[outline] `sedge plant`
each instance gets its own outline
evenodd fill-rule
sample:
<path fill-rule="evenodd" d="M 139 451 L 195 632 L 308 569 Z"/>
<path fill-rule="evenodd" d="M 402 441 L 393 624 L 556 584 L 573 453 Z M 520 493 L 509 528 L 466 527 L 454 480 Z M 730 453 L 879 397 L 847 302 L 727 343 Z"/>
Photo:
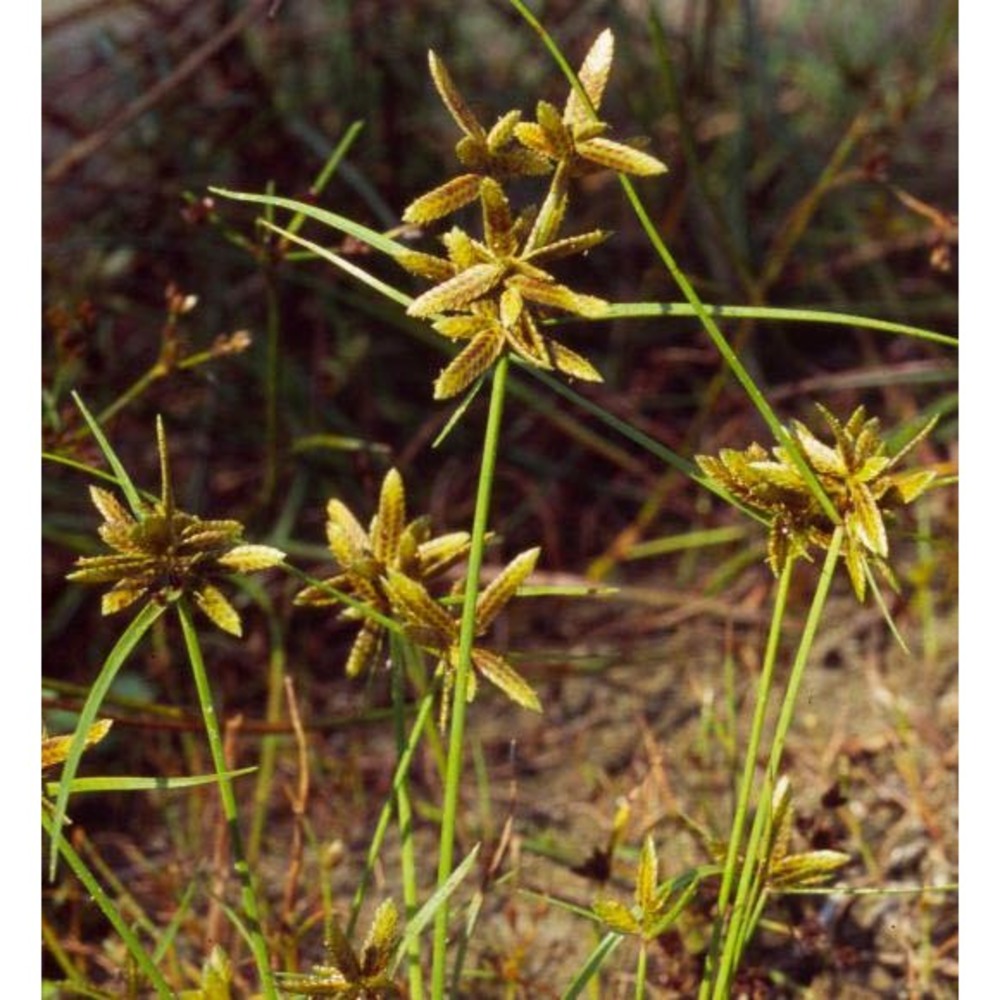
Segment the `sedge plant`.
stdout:
<path fill-rule="evenodd" d="M 243 632 L 239 613 L 216 583 L 228 574 L 257 572 L 281 564 L 285 554 L 272 546 L 244 543 L 242 524 L 233 520 L 206 520 L 176 508 L 163 421 L 157 420 L 156 436 L 162 486 L 158 498 L 150 501 L 140 495 L 100 429 L 82 403 L 78 403 L 115 472 L 128 506 L 108 490 L 91 486 L 91 499 L 104 520 L 97 532 L 112 553 L 81 557 L 68 579 L 85 584 L 113 584 L 101 599 L 102 614 L 114 615 L 140 603 L 140 610 L 123 632 L 91 688 L 66 756 L 52 817 L 50 874 L 54 877 L 63 824 L 77 767 L 103 699 L 120 668 L 151 626 L 170 608 L 178 619 L 199 700 L 229 836 L 249 940 L 265 997 L 277 997 L 268 951 L 261 924 L 262 911 L 252 873 L 244 853 L 236 799 L 224 754 L 222 737 L 192 604 L 216 627 L 237 638 Z"/>
<path fill-rule="evenodd" d="M 432 285 L 413 299 L 311 240 L 274 228 L 405 307 L 407 313 L 461 347 L 434 381 L 434 397 L 443 401 L 466 393 L 458 416 L 487 377 L 491 387 L 461 615 L 457 621 L 411 574 L 387 566 L 373 602 L 391 610 L 412 642 L 436 658 L 444 683 L 440 720 L 450 722 L 438 869 L 439 885 L 451 876 L 464 743 L 465 709 L 480 672 L 526 708 L 542 707 L 531 688 L 495 655 L 474 644 L 499 609 L 493 594 L 510 596 L 527 576 L 538 552 L 522 553 L 485 592 L 478 587 L 510 367 L 513 363 L 602 418 L 607 424 L 764 523 L 769 529 L 768 560 L 778 579 L 774 616 L 728 848 L 722 855 L 718 913 L 704 975 L 703 995 L 725 996 L 772 883 L 762 873 L 779 866 L 786 846 L 787 795 L 775 798 L 784 741 L 794 712 L 795 696 L 824 607 L 835 565 L 843 560 L 859 601 L 874 587 L 873 570 L 891 584 L 885 512 L 919 497 L 936 478 L 926 470 L 903 473 L 895 467 L 932 428 L 928 424 L 905 449 L 889 457 L 877 424 L 860 409 L 844 422 L 820 407 L 833 441 L 826 445 L 799 422 L 785 427 L 718 326 L 715 316 L 753 314 L 753 308 L 704 306 L 656 231 L 629 177 L 664 175 L 667 166 L 641 148 L 611 139 L 598 113 L 612 65 L 614 42 L 610 31 L 600 33 L 576 74 L 536 19 L 514 2 L 552 51 L 572 86 L 562 109 L 540 100 L 530 121 L 517 109 L 505 113 L 487 130 L 466 102 L 439 54 L 428 54 L 433 83 L 461 134 L 455 152 L 463 171 L 413 201 L 403 213 L 404 222 L 427 227 L 474 205 L 482 220 L 476 234 L 454 224 L 442 235 L 443 255 L 416 251 L 325 210 L 279 198 L 220 192 L 242 200 L 291 209 L 363 240 Z M 698 457 L 697 466 L 675 455 L 549 376 L 599 383 L 596 366 L 550 333 L 559 316 L 597 322 L 605 317 L 696 315 L 779 442 L 770 456 L 755 444 L 747 452 Z M 600 169 L 616 170 L 654 248 L 686 297 L 686 304 L 612 304 L 559 282 L 548 266 L 570 255 L 598 251 L 609 235 L 601 230 L 563 236 L 572 215 L 575 179 Z M 769 751 L 771 764 L 759 786 L 754 765 L 760 750 L 793 566 L 819 547 L 827 556 Z M 442 905 L 435 924 L 431 989 L 434 998 L 444 997 L 448 914 Z M 653 916 L 627 918 L 612 905 L 601 903 L 597 913 L 646 942 Z M 539 208 L 515 209 L 507 182 L 537 183 L 548 178 Z M 640 863 L 641 911 L 652 907 L 655 866 L 648 841 Z M 817 858 L 805 866 L 804 885 L 820 882 L 842 864 Z M 830 314 L 767 309 L 767 317 L 812 322 Z M 946 342 L 947 337 L 872 320 L 874 327 Z M 749 843 L 743 842 L 754 789 L 758 802 Z M 374 626 L 364 625 L 358 641 L 370 642 Z M 645 944 L 638 959 L 645 970 Z"/>
<path fill-rule="evenodd" d="M 409 995 L 420 999 L 425 989 L 418 935 L 433 922 L 429 984 L 432 1000 L 444 1000 L 448 982 L 461 983 L 460 960 L 449 976 L 449 898 L 472 865 L 476 851 L 455 863 L 468 707 L 485 680 L 526 711 L 543 712 L 543 698 L 509 659 L 483 641 L 501 613 L 528 583 L 542 555 L 538 546 L 520 552 L 482 586 L 486 547 L 496 534 L 491 511 L 505 409 L 522 374 L 534 376 L 654 456 L 741 510 L 768 529 L 767 561 L 775 577 L 773 611 L 729 833 L 714 846 L 711 865 L 661 878 L 654 839 L 644 836 L 635 875 L 634 906 L 603 893 L 585 916 L 609 932 L 564 994 L 578 996 L 624 937 L 638 941 L 634 996 L 646 996 L 653 943 L 697 897 L 708 897 L 715 917 L 701 977 L 701 998 L 727 998 L 768 901 L 783 890 L 812 888 L 831 878 L 849 859 L 838 852 L 791 850 L 793 808 L 790 781 L 780 768 L 799 690 L 838 565 L 843 565 L 858 602 L 897 582 L 890 557 L 889 525 L 896 510 L 915 501 L 938 481 L 934 470 L 900 468 L 934 428 L 928 421 L 904 447 L 890 452 L 878 421 L 860 407 L 844 419 L 821 405 L 822 433 L 780 418 L 717 323 L 736 314 L 818 323 L 830 314 L 705 305 L 670 253 L 629 177 L 659 178 L 667 166 L 638 143 L 618 141 L 599 114 L 614 59 L 614 35 L 600 32 L 576 73 L 533 15 L 516 0 L 513 4 L 548 46 L 571 86 L 561 107 L 540 99 L 529 116 L 512 108 L 486 128 L 467 102 L 439 53 L 428 53 L 430 79 L 460 134 L 454 151 L 460 170 L 404 208 L 402 222 L 426 230 L 441 228 L 440 249 L 418 250 L 327 210 L 273 195 L 217 193 L 268 207 L 267 228 L 343 270 L 457 347 L 432 383 L 434 400 L 458 401 L 454 419 L 470 419 L 469 403 L 489 384 L 472 523 L 468 530 L 435 535 L 428 517 L 412 517 L 400 471 L 387 471 L 368 527 L 336 496 L 327 502 L 326 538 L 337 572 L 308 582 L 294 600 L 299 607 L 335 607 L 343 620 L 358 626 L 344 666 L 351 679 L 374 673 L 389 657 L 397 757 L 389 796 L 371 840 L 364 874 L 344 925 L 332 914 L 326 932 L 327 958 L 308 972 L 281 976 L 282 987 L 304 996 L 389 997 L 405 995 L 396 967 L 406 963 Z M 217 585 L 219 575 L 278 567 L 284 555 L 270 546 L 246 545 L 237 521 L 206 521 L 175 509 L 162 424 L 157 430 L 162 486 L 156 501 L 140 496 L 86 410 L 128 504 L 96 486 L 91 492 L 111 554 L 80 558 L 72 580 L 113 585 L 101 602 L 106 615 L 141 606 L 95 682 L 70 745 L 52 820 L 53 862 L 77 764 L 112 678 L 144 634 L 169 609 L 179 620 L 202 707 L 242 892 L 243 912 L 263 992 L 278 995 L 252 874 L 242 851 L 236 810 L 193 610 L 232 636 L 240 633 L 239 615 Z M 772 431 L 775 444 L 684 458 L 576 392 L 567 382 L 600 383 L 600 370 L 564 340 L 571 324 L 652 315 L 695 316 Z M 581 177 L 615 171 L 654 249 L 684 296 L 683 303 L 610 303 L 559 279 L 560 262 L 575 255 L 605 252 L 606 230 L 573 231 Z M 444 752 L 435 891 L 420 905 L 408 770 L 420 741 L 437 738 L 430 720 L 434 701 Z M 428 286 L 411 296 L 298 231 L 309 218 L 368 244 Z M 379 904 L 360 949 L 351 939 L 393 813 L 399 829 L 405 920 L 388 898 Z M 773 729 L 766 733 L 788 615 L 792 578 L 819 553 L 823 559 Z M 838 320 L 946 342 L 939 334 L 852 316 Z M 406 680 L 424 679 L 415 718 L 407 731 Z M 295 213 L 286 228 L 272 221 L 275 208 Z M 461 211 L 472 225 L 442 223 Z M 530 188 L 534 206 L 519 200 Z"/>

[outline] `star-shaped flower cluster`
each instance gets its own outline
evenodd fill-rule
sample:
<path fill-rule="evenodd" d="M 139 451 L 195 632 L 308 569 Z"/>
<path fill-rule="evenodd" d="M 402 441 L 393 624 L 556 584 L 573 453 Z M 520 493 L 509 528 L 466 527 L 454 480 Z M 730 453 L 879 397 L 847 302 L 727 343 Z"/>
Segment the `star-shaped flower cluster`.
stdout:
<path fill-rule="evenodd" d="M 858 407 L 844 424 L 820 404 L 816 404 L 833 437 L 832 446 L 821 441 L 804 425 L 794 420 L 789 431 L 843 521 L 844 535 L 843 557 L 858 601 L 864 601 L 869 564 L 874 567 L 894 586 L 894 578 L 887 561 L 889 550 L 885 519 L 891 509 L 910 503 L 926 491 L 936 477 L 934 470 L 895 471 L 897 466 L 933 428 L 935 421 L 929 421 L 905 447 L 890 457 L 877 418 L 868 418 L 864 407 Z M 777 576 L 791 557 L 808 556 L 811 547 L 827 548 L 835 527 L 783 447 L 775 447 L 770 455 L 756 442 L 744 451 L 723 449 L 718 457 L 696 456 L 702 471 L 736 498 L 766 515 L 770 522 L 768 562 Z"/>
<path fill-rule="evenodd" d="M 386 590 L 386 576 L 393 571 L 422 584 L 432 581 L 466 556 L 469 548 L 469 535 L 465 532 L 456 532 L 432 538 L 430 520 L 423 516 L 407 523 L 405 488 L 399 471 L 390 468 L 382 484 L 378 509 L 366 532 L 347 506 L 337 499 L 328 501 L 326 533 L 330 549 L 341 571 L 318 585 L 307 586 L 296 596 L 295 603 L 300 605 L 325 606 L 342 603 L 333 591 L 344 593 L 384 616 L 393 612 Z M 375 662 L 383 643 L 386 629 L 382 624 L 352 606 L 342 612 L 346 620 L 362 620 L 362 626 L 349 655 L 346 668 L 347 676 L 356 677 Z"/>
<path fill-rule="evenodd" d="M 92 501 L 105 520 L 97 532 L 115 554 L 79 558 L 68 579 L 84 583 L 115 583 L 102 599 L 102 613 L 107 615 L 123 610 L 143 598 L 168 601 L 188 592 L 201 610 L 222 630 L 239 637 L 243 628 L 237 611 L 214 583 L 217 578 L 233 573 L 248 573 L 279 565 L 285 554 L 274 547 L 242 543 L 243 525 L 236 520 L 206 520 L 176 509 L 170 479 L 166 440 L 161 420 L 156 421 L 161 471 L 161 495 L 158 501 L 144 504 L 137 514 L 130 513 L 111 492 L 94 486 L 89 489 Z"/>
<path fill-rule="evenodd" d="M 445 680 L 440 725 L 443 730 L 447 724 L 447 712 L 458 666 L 461 621 L 441 604 L 433 599 L 421 584 L 399 572 L 389 572 L 386 589 L 394 610 L 404 624 L 404 629 L 413 642 L 438 658 L 437 672 Z M 535 567 L 540 551 L 536 548 L 523 552 L 508 564 L 478 596 L 475 612 L 475 637 L 483 636 Z M 474 670 L 469 673 L 467 697 L 471 703 L 477 691 L 477 671 L 519 705 L 540 712 L 541 705 L 535 691 L 503 657 L 482 646 L 472 645 L 471 660 Z"/>
<path fill-rule="evenodd" d="M 376 910 L 367 936 L 358 955 L 353 949 L 336 919 L 332 920 L 326 946 L 328 964 L 315 966 L 309 974 L 287 974 L 282 976 L 282 986 L 290 992 L 310 998 L 335 997 L 345 1000 L 390 1000 L 404 995 L 391 973 L 392 960 L 399 944 L 398 913 L 391 900 L 385 900 Z"/>
<path fill-rule="evenodd" d="M 456 148 L 457 159 L 469 170 L 416 199 L 404 212 L 404 221 L 425 225 L 480 200 L 482 206 L 483 238 L 478 240 L 457 226 L 443 236 L 446 257 L 407 251 L 396 256 L 399 265 L 436 283 L 409 306 L 410 316 L 435 319 L 433 328 L 446 337 L 470 342 L 435 381 L 435 399 L 449 398 L 468 388 L 507 349 L 530 365 L 589 381 L 602 380 L 590 362 L 544 333 L 540 321 L 557 311 L 596 319 L 607 311 L 606 301 L 578 293 L 559 283 L 542 265 L 561 257 L 588 252 L 609 236 L 600 230 L 560 239 L 559 235 L 567 210 L 570 178 L 599 168 L 646 176 L 667 171 L 662 162 L 634 147 L 605 138 L 608 126 L 596 118 L 613 59 L 613 35 L 607 30 L 597 37 L 578 74 L 586 98 L 571 90 L 562 115 L 550 103 L 538 102 L 538 122 L 524 122 L 520 111 L 507 112 L 486 132 L 458 91 L 439 56 L 429 53 L 431 75 L 444 103 L 463 134 Z M 552 175 L 541 209 L 514 214 L 502 184 L 511 178 Z"/>

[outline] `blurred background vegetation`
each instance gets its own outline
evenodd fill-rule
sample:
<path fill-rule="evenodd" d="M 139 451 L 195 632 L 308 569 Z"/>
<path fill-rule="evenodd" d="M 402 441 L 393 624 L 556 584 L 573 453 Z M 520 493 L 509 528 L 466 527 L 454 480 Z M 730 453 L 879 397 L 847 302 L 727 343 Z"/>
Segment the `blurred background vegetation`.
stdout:
<path fill-rule="evenodd" d="M 45 0 L 43 6 L 43 439 L 45 449 L 100 464 L 68 393 L 75 388 L 96 414 L 114 405 L 108 434 L 139 485 L 156 490 L 155 417 L 164 414 L 183 508 L 246 521 L 249 537 L 285 546 L 299 564 L 323 564 L 323 506 L 333 494 L 366 513 L 387 465 L 401 466 L 416 509 L 454 530 L 470 522 L 480 422 L 466 420 L 436 453 L 428 448 L 451 411 L 430 399 L 447 347 L 376 296 L 323 263 L 290 259 L 255 229 L 253 209 L 207 196 L 209 185 L 307 199 L 380 230 L 395 229 L 404 205 L 454 172 L 455 130 L 430 82 L 425 53 L 433 47 L 486 124 L 514 106 L 530 114 L 540 96 L 562 104 L 567 86 L 534 34 L 502 0 L 274 0 Z M 706 302 L 828 308 L 957 333 L 957 3 L 937 0 L 552 0 L 533 7 L 576 65 L 603 26 L 615 30 L 616 60 L 602 110 L 619 138 L 644 134 L 671 174 L 638 185 L 660 232 Z M 712 524 L 712 506 L 689 485 L 526 379 L 508 411 L 496 508 L 508 552 L 541 542 L 545 570 L 629 580 L 628 544 Z M 863 401 L 891 427 L 935 408 L 946 414 L 935 439 L 947 458 L 957 435 L 954 355 L 918 341 L 843 327 L 730 322 L 725 327 L 783 418 L 813 418 L 813 399 L 844 415 Z M 666 318 L 573 325 L 563 338 L 594 361 L 607 380 L 585 394 L 685 456 L 767 438 L 739 387 L 729 380 L 696 320 Z M 94 518 L 80 474 L 49 464 L 43 479 L 46 679 L 86 684 L 108 643 L 94 594 L 63 582 L 74 557 L 94 550 Z M 678 301 L 681 297 L 655 259 L 613 176 L 590 178 L 576 198 L 567 232 L 610 227 L 614 240 L 558 273 L 573 287 L 618 301 Z M 264 628 L 251 629 L 248 643 L 221 649 L 229 668 L 219 679 L 227 708 L 259 716 L 266 683 Z M 291 639 L 290 663 L 330 663 L 329 636 L 346 649 L 344 633 L 311 622 Z M 418 287 L 401 270 L 330 232 L 304 229 L 411 293 Z M 158 647 L 133 694 L 173 703 L 169 646 Z M 351 689 L 332 665 L 305 688 L 323 705 L 350 703 Z M 689 561 L 670 566 L 669 587 L 702 591 L 708 572 Z M 332 153 L 351 134 L 353 140 L 321 194 L 309 193 Z M 953 554 L 943 547 L 940 579 L 953 585 Z M 72 687 L 62 687 L 50 705 L 72 707 Z M 431 250 L 432 243 L 405 229 L 399 236 Z M 142 774 L 164 763 L 132 760 Z M 273 620 L 283 629 L 287 592 Z"/>

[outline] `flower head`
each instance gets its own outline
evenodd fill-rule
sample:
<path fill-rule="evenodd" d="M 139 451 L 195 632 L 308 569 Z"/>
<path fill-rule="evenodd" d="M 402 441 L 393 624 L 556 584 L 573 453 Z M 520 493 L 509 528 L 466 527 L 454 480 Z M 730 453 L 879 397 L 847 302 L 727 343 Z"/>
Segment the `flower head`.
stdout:
<path fill-rule="evenodd" d="M 833 445 L 825 444 L 800 422 L 793 421 L 789 432 L 802 450 L 803 456 L 841 516 L 844 529 L 844 559 L 858 601 L 865 598 L 868 564 L 876 567 L 890 582 L 894 582 L 887 560 L 889 550 L 884 517 L 891 509 L 911 502 L 925 492 L 937 475 L 933 470 L 894 471 L 897 465 L 934 426 L 933 419 L 901 450 L 890 457 L 877 418 L 868 418 L 863 406 L 857 408 L 844 425 L 822 406 L 817 406 L 833 437 Z M 808 556 L 811 546 L 828 547 L 835 527 L 783 447 L 775 447 L 770 455 L 756 442 L 744 451 L 724 449 L 718 457 L 696 456 L 703 472 L 741 501 L 767 515 L 771 524 L 768 561 L 776 575 L 791 557 Z"/>
<path fill-rule="evenodd" d="M 232 572 L 247 573 L 275 566 L 284 559 L 284 552 L 269 546 L 242 543 L 243 526 L 236 520 L 206 520 L 175 509 L 162 421 L 157 419 L 157 437 L 161 468 L 161 495 L 158 501 L 145 504 L 133 515 L 109 491 L 91 486 L 90 496 L 105 522 L 98 529 L 101 539 L 116 553 L 77 559 L 76 568 L 66 578 L 83 583 L 115 583 L 102 599 L 102 613 L 108 615 L 124 609 L 143 598 L 167 601 L 189 592 L 200 609 L 220 628 L 234 635 L 241 635 L 240 616 L 213 581 Z"/>
<path fill-rule="evenodd" d="M 360 955 L 356 954 L 335 918 L 331 923 L 330 933 L 326 943 L 329 964 L 314 967 L 309 975 L 284 975 L 281 984 L 289 991 L 312 998 L 337 997 L 341 1000 L 387 1000 L 401 996 L 402 992 L 393 980 L 390 969 L 394 953 L 399 942 L 397 910 L 391 900 L 385 900 L 377 909 Z"/>
<path fill-rule="evenodd" d="M 443 62 L 434 52 L 429 51 L 429 65 L 433 81 L 446 107 L 463 134 L 455 149 L 457 159 L 470 171 L 458 176 L 413 201 L 402 214 L 405 222 L 423 225 L 450 214 L 476 200 L 485 179 L 504 179 L 514 176 L 547 174 L 553 169 L 546 158 L 515 142 L 515 128 L 521 117 L 520 111 L 511 111 L 501 116 L 489 131 L 485 130 L 460 94 Z"/>
<path fill-rule="evenodd" d="M 555 310 L 598 318 L 608 309 L 605 300 L 575 292 L 558 282 L 541 265 L 564 256 L 587 251 L 605 240 L 608 234 L 598 230 L 559 240 L 541 243 L 537 217 L 532 227 L 530 215 L 514 216 L 501 186 L 491 179 L 485 179 L 480 190 L 483 212 L 484 240 L 477 240 L 456 226 L 443 237 L 447 258 L 412 251 L 398 256 L 396 261 L 412 272 L 438 282 L 412 302 L 407 313 L 422 318 L 451 312 L 433 323 L 435 330 L 450 338 L 471 341 L 441 374 L 435 385 L 435 398 L 447 398 L 460 392 L 491 365 L 506 347 L 534 366 L 561 371 L 585 380 L 600 381 L 599 372 L 579 355 L 542 334 L 535 312 Z"/>
<path fill-rule="evenodd" d="M 294 598 L 297 605 L 325 606 L 340 603 L 330 589 L 343 592 L 382 614 L 391 613 L 391 607 L 385 588 L 385 577 L 391 570 L 417 581 L 431 581 L 465 557 L 469 547 L 469 533 L 457 532 L 432 538 L 429 518 L 423 517 L 407 523 L 405 490 L 402 478 L 396 469 L 390 469 L 382 484 L 378 508 L 367 533 L 346 505 L 332 498 L 327 505 L 327 537 L 330 549 L 340 568 L 339 573 L 320 584 L 306 587 Z M 347 620 L 364 619 L 349 655 L 346 668 L 348 676 L 357 676 L 376 659 L 384 638 L 385 626 L 352 606 L 342 613 Z"/>
<path fill-rule="evenodd" d="M 461 622 L 443 606 L 432 598 L 421 584 L 397 572 L 390 571 L 386 583 L 386 590 L 394 611 L 403 622 L 405 631 L 414 643 L 438 657 L 437 672 L 443 676 L 445 689 L 442 699 L 441 728 L 447 724 L 446 712 L 458 664 Z M 475 613 L 475 635 L 482 637 L 534 568 L 541 550 L 534 548 L 519 554 L 478 596 Z M 472 702 L 477 690 L 476 671 L 499 688 L 512 700 L 529 709 L 540 712 L 541 706 L 536 693 L 503 657 L 481 646 L 472 645 L 471 662 L 475 670 L 469 673 L 467 697 Z"/>
<path fill-rule="evenodd" d="M 665 173 L 668 169 L 660 160 L 634 147 L 603 137 L 609 128 L 607 123 L 599 121 L 577 91 L 573 88 L 568 97 L 562 115 L 551 103 L 538 101 L 536 122 L 519 122 L 514 129 L 514 134 L 525 147 L 554 162 L 567 165 L 570 173 L 577 175 L 605 168 L 642 177 Z M 595 40 L 578 73 L 579 80 L 595 113 L 599 109 L 613 60 L 614 40 L 612 32 L 607 28 Z"/>
<path fill-rule="evenodd" d="M 607 896 L 600 896 L 594 901 L 592 909 L 601 921 L 614 931 L 621 934 L 638 936 L 646 940 L 653 940 L 664 928 L 664 917 L 669 912 L 672 901 L 669 894 L 659 894 L 658 864 L 655 846 L 652 836 L 647 834 L 636 870 L 634 895 L 635 907 L 629 907 L 617 900 Z"/>

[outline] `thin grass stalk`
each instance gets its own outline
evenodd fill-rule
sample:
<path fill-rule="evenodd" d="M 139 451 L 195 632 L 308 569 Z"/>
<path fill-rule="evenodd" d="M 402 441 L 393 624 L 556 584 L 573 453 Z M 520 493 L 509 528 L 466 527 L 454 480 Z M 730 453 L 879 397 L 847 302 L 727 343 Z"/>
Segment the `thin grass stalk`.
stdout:
<path fill-rule="evenodd" d="M 901 335 L 958 349 L 958 341 L 956 337 L 912 325 L 850 313 L 811 309 L 766 306 L 714 305 L 705 304 L 703 308 L 709 315 L 725 318 L 796 323 L 845 326 L 855 329 L 865 329 Z M 696 316 L 697 312 L 692 303 L 675 303 L 638 302 L 612 304 L 606 316 L 614 318 L 649 318 L 661 316 L 687 317 Z"/>
<path fill-rule="evenodd" d="M 415 655 L 405 663 L 409 682 L 416 694 L 422 699 L 436 687 L 438 682 L 432 678 L 428 678 L 426 665 L 421 655 Z M 443 787 L 446 773 L 446 753 L 444 745 L 437 727 L 431 726 L 426 730 L 425 739 L 440 781 Z"/>
<path fill-rule="evenodd" d="M 259 856 L 264 829 L 267 819 L 267 808 L 276 770 L 278 748 L 281 737 L 274 732 L 268 731 L 261 740 L 260 756 L 247 849 L 248 862 L 255 866 Z M 266 607 L 269 630 L 269 652 L 265 721 L 269 728 L 278 726 L 281 720 L 286 657 L 282 630 L 274 611 L 268 603 Z"/>
<path fill-rule="evenodd" d="M 710 947 L 699 996 L 705 998 L 718 958 L 722 927 L 726 917 L 744 833 L 758 754 L 764 727 L 784 618 L 794 560 L 788 559 L 779 578 L 763 665 L 758 683 L 750 735 L 744 758 L 744 764 L 718 899 Z"/>
<path fill-rule="evenodd" d="M 459 644 L 459 653 L 454 686 L 442 820 L 438 875 L 438 888 L 445 884 L 452 873 L 458 801 L 463 757 L 467 691 L 475 626 L 475 613 L 492 490 L 509 363 L 509 356 L 503 353 L 494 367 L 491 396 L 484 440 L 469 556 Z M 433 1000 L 444 1000 L 446 954 L 449 906 L 445 900 L 435 915 L 433 946 L 432 993 Z"/>
<path fill-rule="evenodd" d="M 647 975 L 647 960 L 648 962 L 647 941 L 641 940 L 638 953 L 636 971 L 635 1000 L 644 1000 Z"/>
<path fill-rule="evenodd" d="M 41 926 L 43 949 L 50 954 L 62 971 L 70 986 L 77 988 L 87 988 L 87 982 L 80 970 L 76 968 L 68 954 L 61 944 L 59 938 L 59 933 L 43 915 Z"/>
<path fill-rule="evenodd" d="M 59 838 L 58 851 L 96 904 L 117 932 L 140 970 L 144 974 L 159 997 L 170 999 L 174 994 L 132 930 L 123 918 L 115 903 L 105 892 L 102 886 L 81 858 L 65 838 Z M 55 828 L 53 819 L 42 809 L 42 824 L 51 841 L 55 842 Z"/>
<path fill-rule="evenodd" d="M 586 987 L 598 974 L 601 967 L 610 956 L 625 939 L 623 935 L 608 931 L 603 937 L 588 957 L 583 966 L 562 995 L 561 1000 L 576 1000 L 583 992 Z"/>
<path fill-rule="evenodd" d="M 260 979 L 260 985 L 266 1000 L 278 1000 L 278 994 L 270 964 L 268 948 L 261 925 L 261 913 L 249 865 L 245 855 L 240 830 L 236 800 L 225 759 L 222 737 L 215 709 L 210 685 L 196 629 L 185 598 L 181 597 L 176 604 L 202 713 L 214 767 L 216 771 L 223 810 L 228 829 L 234 870 L 241 885 L 241 900 L 245 916 L 248 938 Z"/>
<path fill-rule="evenodd" d="M 369 845 L 365 866 L 351 904 L 351 908 L 345 932 L 348 938 L 353 935 L 362 904 L 385 838 L 393 811 L 396 791 L 406 778 L 412 758 L 430 714 L 436 692 L 440 685 L 434 684 L 427 692 L 421 700 L 409 739 L 399 759 L 394 774 L 390 794 L 382 809 Z"/>
<path fill-rule="evenodd" d="M 141 905 L 122 880 L 100 854 L 96 847 L 81 827 L 77 841 L 78 854 L 90 868 L 95 878 L 100 879 L 117 901 L 115 905 L 119 911 L 129 913 L 131 926 L 138 931 L 142 931 L 151 937 L 156 937 L 158 932 L 156 925 L 146 914 Z"/>
<path fill-rule="evenodd" d="M 364 122 L 359 120 L 352 123 L 348 128 L 327 159 L 309 190 L 311 198 L 318 199 L 323 192 L 334 175 L 341 162 L 364 126 Z M 288 228 L 291 233 L 297 233 L 305 222 L 307 217 L 304 213 L 300 212 L 293 217 Z"/>
<path fill-rule="evenodd" d="M 412 919 L 418 907 L 415 847 L 413 837 L 413 812 L 409 794 L 407 769 L 402 772 L 396 794 L 396 811 L 400 842 L 402 885 L 406 920 Z M 405 688 L 406 662 L 408 658 L 407 642 L 393 633 L 391 637 L 392 657 L 392 694 L 393 720 L 397 749 L 397 762 L 402 760 L 407 748 L 405 709 Z M 419 941 L 413 940 L 409 945 L 406 956 L 410 1000 L 423 1000 L 423 982 L 421 974 Z"/>
<path fill-rule="evenodd" d="M 279 349 L 281 318 L 276 274 L 272 266 L 267 265 L 265 271 L 266 326 L 267 344 L 265 378 L 265 447 L 263 480 L 261 490 L 261 504 L 266 505 L 273 498 L 277 477 L 278 447 L 278 405 L 280 366 Z"/>
<path fill-rule="evenodd" d="M 751 919 L 759 901 L 751 891 L 754 876 L 758 874 L 757 855 L 770 821 L 771 799 L 799 690 L 813 642 L 819 626 L 843 540 L 843 529 L 839 527 L 833 533 L 789 678 L 773 736 L 757 811 L 745 852 L 737 895 L 726 931 L 722 956 L 714 983 L 713 1000 L 724 1000 L 728 996 L 732 981 L 754 925 Z"/>

